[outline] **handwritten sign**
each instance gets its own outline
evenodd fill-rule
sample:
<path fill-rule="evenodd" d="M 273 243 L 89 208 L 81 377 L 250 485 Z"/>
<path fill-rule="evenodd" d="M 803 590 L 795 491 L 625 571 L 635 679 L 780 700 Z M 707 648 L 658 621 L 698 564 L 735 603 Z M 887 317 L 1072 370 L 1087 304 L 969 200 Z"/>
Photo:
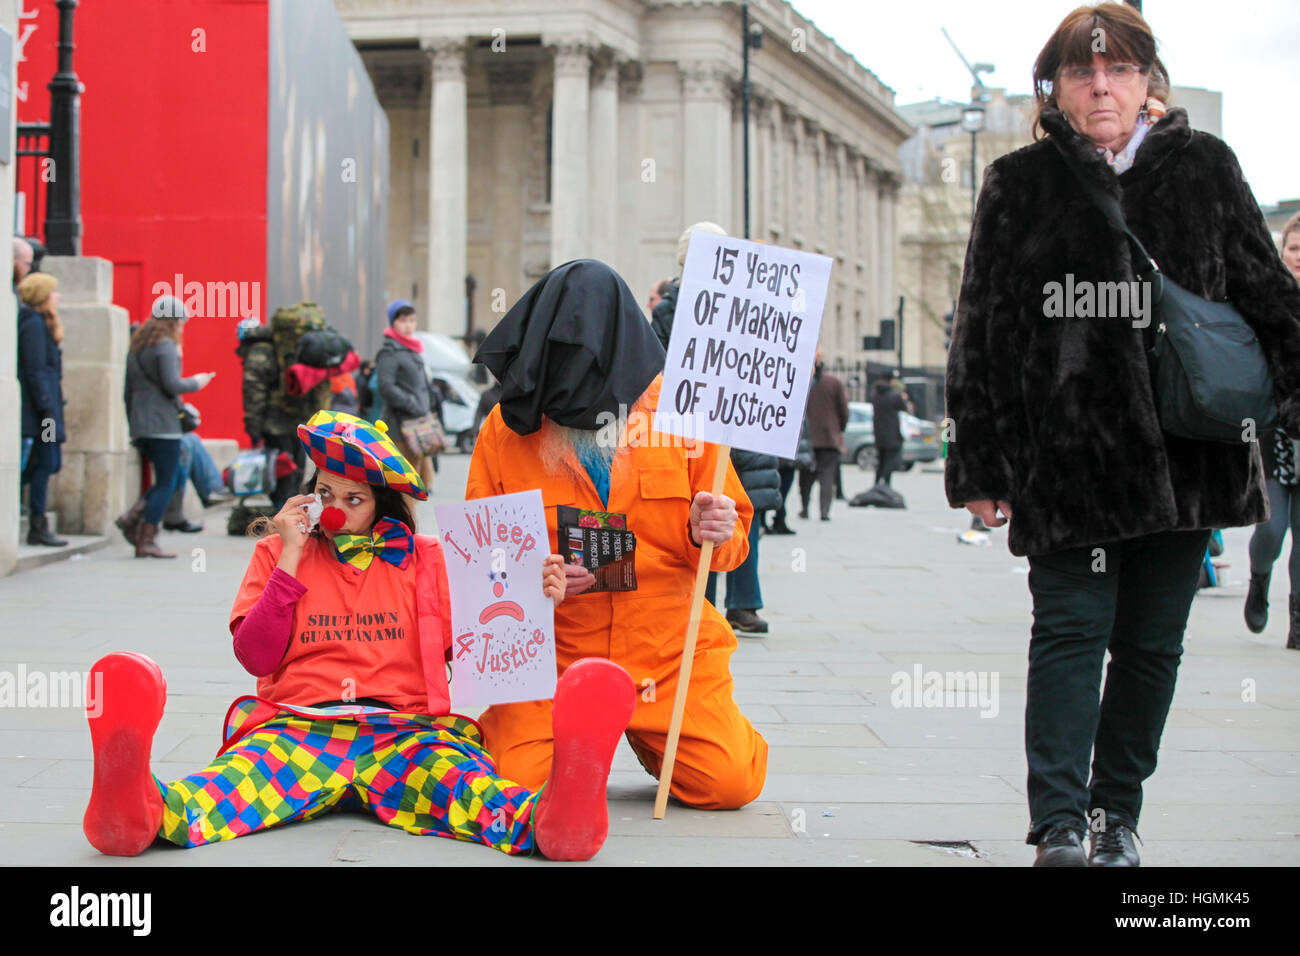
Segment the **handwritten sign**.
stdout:
<path fill-rule="evenodd" d="M 447 560 L 453 635 L 451 694 L 455 708 L 462 708 L 553 698 L 557 679 L 554 633 L 554 604 L 542 592 L 542 563 L 550 548 L 541 491 L 532 491 L 436 506 L 435 512 Z"/>
<path fill-rule="evenodd" d="M 657 431 L 794 459 L 809 387 L 832 262 L 828 257 L 695 230 L 691 237 L 679 290 L 660 399 L 654 426 Z"/>

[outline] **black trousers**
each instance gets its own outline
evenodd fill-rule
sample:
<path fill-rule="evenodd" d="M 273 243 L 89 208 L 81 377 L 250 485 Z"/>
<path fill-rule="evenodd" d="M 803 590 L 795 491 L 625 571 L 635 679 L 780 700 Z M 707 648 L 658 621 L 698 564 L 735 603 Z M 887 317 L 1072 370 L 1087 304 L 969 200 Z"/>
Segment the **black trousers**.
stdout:
<path fill-rule="evenodd" d="M 876 474 L 876 484 L 883 483 L 890 486 L 891 474 L 901 469 L 902 463 L 902 448 L 899 446 L 891 448 L 877 448 L 878 454 Z"/>
<path fill-rule="evenodd" d="M 1031 828 L 1026 842 L 1036 845 L 1048 829 L 1061 823 L 1082 831 L 1118 821 L 1136 829 L 1142 802 L 1142 783 L 1155 771 L 1160 740 L 1174 692 L 1184 633 L 1210 531 L 1164 532 L 1109 544 L 1072 549 L 1029 558 L 1029 580 L 1034 616 L 1029 653 L 1025 731 Z M 1111 656 L 1101 690 L 1103 660 L 1108 649 Z"/>
<path fill-rule="evenodd" d="M 814 452 L 815 460 L 815 470 L 799 469 L 799 488 L 803 513 L 807 513 L 814 481 L 819 485 L 819 504 L 821 517 L 828 517 L 835 492 L 835 481 L 840 452 L 833 448 L 815 448 Z"/>

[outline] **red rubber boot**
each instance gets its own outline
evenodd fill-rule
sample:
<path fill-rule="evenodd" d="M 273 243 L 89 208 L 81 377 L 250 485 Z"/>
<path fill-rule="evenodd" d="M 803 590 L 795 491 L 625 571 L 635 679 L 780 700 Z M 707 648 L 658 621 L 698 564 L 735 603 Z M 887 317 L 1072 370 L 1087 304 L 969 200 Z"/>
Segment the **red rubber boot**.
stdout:
<path fill-rule="evenodd" d="M 606 785 L 615 749 L 632 716 L 636 700 L 635 684 L 623 667 L 603 658 L 585 658 L 571 665 L 558 681 L 553 708 L 554 755 L 551 774 L 535 810 L 533 832 L 537 848 L 547 859 L 569 861 L 588 860 L 603 846 L 608 828 Z"/>
<path fill-rule="evenodd" d="M 148 657 L 133 652 L 115 652 L 100 659 L 91 669 L 91 687 L 98 689 L 97 714 L 87 708 L 95 762 L 92 793 L 83 821 L 83 831 L 91 845 L 106 855 L 135 856 L 144 851 L 157 836 L 163 815 L 163 801 L 150 770 L 150 754 L 153 737 L 165 708 L 166 686 L 159 666 Z"/>

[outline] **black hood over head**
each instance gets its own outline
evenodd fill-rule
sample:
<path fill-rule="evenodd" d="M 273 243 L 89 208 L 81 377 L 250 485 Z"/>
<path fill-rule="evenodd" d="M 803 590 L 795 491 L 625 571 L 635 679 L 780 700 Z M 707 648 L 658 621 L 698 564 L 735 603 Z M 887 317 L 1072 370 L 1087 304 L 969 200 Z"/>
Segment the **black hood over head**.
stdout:
<path fill-rule="evenodd" d="M 562 426 L 591 430 L 601 426 L 600 413 L 618 414 L 620 404 L 630 409 L 664 367 L 665 353 L 629 286 L 613 269 L 595 259 L 578 259 L 560 265 L 543 277 L 520 298 L 482 343 L 473 361 L 487 367 L 501 383 L 501 412 L 506 425 L 522 436 L 538 430 L 543 415 Z"/>

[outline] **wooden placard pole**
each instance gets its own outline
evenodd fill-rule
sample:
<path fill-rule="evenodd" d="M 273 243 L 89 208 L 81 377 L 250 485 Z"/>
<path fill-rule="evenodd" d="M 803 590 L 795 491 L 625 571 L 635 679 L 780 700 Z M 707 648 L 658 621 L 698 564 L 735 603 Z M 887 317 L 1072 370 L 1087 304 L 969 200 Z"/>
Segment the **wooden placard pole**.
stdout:
<path fill-rule="evenodd" d="M 694 657 L 714 542 L 705 539 L 701 545 L 687 632 L 683 649 L 670 724 L 659 779 L 659 784 L 654 810 L 654 819 L 663 819 L 665 814 Z M 723 495 L 731 448 L 718 445 L 718 457 L 714 472 L 711 493 L 715 497 Z"/>

